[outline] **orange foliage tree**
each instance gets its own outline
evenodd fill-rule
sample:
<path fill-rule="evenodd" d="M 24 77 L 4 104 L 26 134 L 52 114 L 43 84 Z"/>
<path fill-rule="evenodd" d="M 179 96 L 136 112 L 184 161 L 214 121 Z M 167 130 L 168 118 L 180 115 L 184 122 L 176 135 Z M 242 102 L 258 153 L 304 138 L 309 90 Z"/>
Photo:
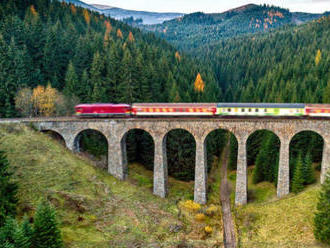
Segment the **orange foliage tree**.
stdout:
<path fill-rule="evenodd" d="M 176 60 L 180 62 L 181 60 L 181 56 L 179 52 L 177 51 L 175 54 L 175 58 L 178 59 Z"/>
<path fill-rule="evenodd" d="M 195 91 L 200 92 L 204 92 L 205 84 L 199 72 L 198 74 L 195 81 L 194 86 Z"/>
<path fill-rule="evenodd" d="M 104 41 L 104 45 L 106 45 L 109 41 L 109 37 L 111 30 L 112 32 L 112 27 L 110 21 L 105 21 L 106 31 L 105 30 Z"/>
<path fill-rule="evenodd" d="M 135 40 L 132 32 L 130 30 L 128 38 L 129 43 L 130 42 L 134 42 L 134 40 Z"/>
<path fill-rule="evenodd" d="M 70 4 L 71 11 L 74 16 L 77 12 L 76 8 L 74 4 Z"/>
<path fill-rule="evenodd" d="M 117 31 L 117 37 L 121 39 L 123 38 L 123 35 L 121 30 L 119 28 Z"/>

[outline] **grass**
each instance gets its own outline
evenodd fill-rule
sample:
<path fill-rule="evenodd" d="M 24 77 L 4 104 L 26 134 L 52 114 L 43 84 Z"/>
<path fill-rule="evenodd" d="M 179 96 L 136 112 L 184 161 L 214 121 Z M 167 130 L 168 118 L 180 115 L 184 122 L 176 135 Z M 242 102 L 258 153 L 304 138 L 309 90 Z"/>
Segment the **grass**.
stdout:
<path fill-rule="evenodd" d="M 106 171 L 96 168 L 90 160 L 81 156 L 74 155 L 60 144 L 44 134 L 39 133 L 21 125 L 0 125 L 0 150 L 5 150 L 14 172 L 14 178 L 19 186 L 19 202 L 18 213 L 21 218 L 24 214 L 32 215 L 40 199 L 48 198 L 56 208 L 59 219 L 61 223 L 61 228 L 66 247 L 88 248 L 93 247 L 181 247 L 185 247 L 188 243 L 192 247 L 222 247 L 222 233 L 221 212 L 219 206 L 219 195 L 220 177 L 219 168 L 215 167 L 209 182 L 211 191 L 209 203 L 214 205 L 203 206 L 192 211 L 183 206 L 186 201 L 193 198 L 193 182 L 181 182 L 169 177 L 169 197 L 164 200 L 152 194 L 152 173 L 139 164 L 129 164 L 129 177 L 127 181 L 120 181 L 109 175 Z M 317 199 L 319 186 L 310 186 L 303 193 L 296 195 L 291 194 L 283 200 L 277 200 L 275 196 L 275 187 L 270 184 L 261 183 L 256 185 L 249 184 L 249 189 L 254 191 L 254 202 L 235 210 L 236 222 L 239 228 L 241 247 L 323 247 L 314 241 L 312 231 L 312 221 Z M 205 214 L 202 221 L 196 220 L 196 214 Z M 230 173 L 229 177 L 231 181 L 235 181 L 235 174 Z"/>

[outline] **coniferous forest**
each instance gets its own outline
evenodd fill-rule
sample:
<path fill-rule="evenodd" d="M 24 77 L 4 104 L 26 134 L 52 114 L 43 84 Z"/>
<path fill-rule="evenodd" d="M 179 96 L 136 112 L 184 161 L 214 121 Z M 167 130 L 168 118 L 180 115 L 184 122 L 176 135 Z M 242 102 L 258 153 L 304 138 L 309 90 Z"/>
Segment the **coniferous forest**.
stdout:
<path fill-rule="evenodd" d="M 287 10 L 276 7 L 248 5 L 244 8 L 221 14 L 208 15 L 201 13 L 191 14 L 161 25 L 138 28 L 98 13 L 65 2 L 53 0 L 12 0 L 0 2 L 0 118 L 64 116 L 73 116 L 73 107 L 79 103 L 98 103 L 102 102 L 121 103 L 156 102 L 266 102 L 289 103 L 330 103 L 330 15 L 322 15 L 292 14 Z M 0 174 L 5 186 L 11 189 L 0 216 L 0 239 L 10 247 L 31 247 L 48 247 L 49 237 L 43 236 L 50 228 L 56 247 L 62 247 L 62 240 L 58 230 L 54 211 L 47 203 L 41 202 L 35 214 L 35 221 L 32 226 L 27 219 L 16 223 L 16 195 L 17 185 L 9 183 L 8 160 L 0 153 L 0 168 L 3 163 L 3 170 Z M 316 182 L 322 159 L 323 139 L 316 133 L 304 131 L 293 138 L 290 145 L 290 190 L 295 193 L 301 192 L 305 186 Z M 252 183 L 269 182 L 276 187 L 277 181 L 280 141 L 274 133 L 261 129 L 247 139 L 247 162 L 252 170 Z M 188 182 L 194 180 L 196 143 L 193 136 L 184 130 L 173 130 L 168 134 L 166 146 L 169 176 Z M 154 157 L 154 145 L 151 136 L 142 130 L 132 130 L 126 136 L 128 163 L 138 162 L 152 172 Z M 224 130 L 216 130 L 206 138 L 208 172 L 214 170 L 213 166 L 230 140 L 229 170 L 236 171 L 237 149 L 237 139 Z M 99 159 L 107 156 L 107 140 L 100 134 L 89 130 L 81 134 L 80 143 L 81 150 Z M 306 23 L 299 25 L 291 21 L 299 16 Z M 318 207 L 319 216 L 323 217 L 322 207 Z M 327 240 L 327 233 L 318 239 Z M 319 198 L 326 202 L 324 193 Z M 13 233 L 17 240 L 12 240 Z"/>
<path fill-rule="evenodd" d="M 3 1 L 0 6 L 0 45 L 1 49 L 0 74 L 0 117 L 10 117 L 48 115 L 71 115 L 73 106 L 81 102 L 108 102 L 119 103 L 150 102 L 282 102 L 330 103 L 330 81 L 329 30 L 330 18 L 326 16 L 299 26 L 282 24 L 264 32 L 231 35 L 216 42 L 199 43 L 193 36 L 187 38 L 198 46 L 188 52 L 178 50 L 173 46 L 149 32 L 144 32 L 123 23 L 65 2 L 33 0 L 25 1 Z M 169 134 L 168 148 L 169 174 L 184 180 L 194 180 L 194 140 L 185 131 L 177 131 L 182 133 Z M 256 170 L 265 167 L 262 157 L 274 156 L 274 164 L 264 172 L 255 172 L 255 182 L 267 180 L 276 183 L 276 175 L 278 148 L 277 139 L 270 134 L 263 132 L 254 135 L 248 148 L 249 164 L 257 164 Z M 127 136 L 129 161 L 140 161 L 152 170 L 153 154 L 149 153 L 153 145 L 148 135 L 134 131 Z M 106 153 L 104 141 L 99 136 L 84 134 L 82 140 L 83 147 L 98 156 Z M 305 134 L 302 140 L 308 140 L 312 137 L 316 141 L 307 149 L 305 144 L 297 144 L 297 149 L 309 150 L 313 162 L 321 162 L 322 142 L 315 134 Z M 224 143 L 225 136 L 222 132 L 212 136 L 208 150 L 208 161 L 211 165 L 213 156 L 219 156 Z M 32 106 L 35 99 L 47 99 L 56 94 L 60 95 L 59 99 L 55 97 L 54 110 L 41 105 L 35 111 Z M 210 20 L 201 22 L 201 16 L 197 15 L 196 20 L 185 20 L 182 25 L 209 25 Z M 194 91 L 194 81 L 199 75 L 205 85 L 205 90 L 201 92 Z M 280 18 L 281 9 L 267 7 L 268 13 L 278 13 L 274 18 Z M 292 151 L 292 176 L 299 151 Z M 248 17 L 261 11 L 262 7 L 248 8 Z M 235 161 L 236 151 L 236 142 L 233 138 L 231 157 Z M 103 149 L 93 149 L 98 142 Z M 281 15 L 291 15 L 286 9 Z M 31 104 L 27 98 L 33 99 Z M 235 163 L 230 166 L 235 169 Z"/>

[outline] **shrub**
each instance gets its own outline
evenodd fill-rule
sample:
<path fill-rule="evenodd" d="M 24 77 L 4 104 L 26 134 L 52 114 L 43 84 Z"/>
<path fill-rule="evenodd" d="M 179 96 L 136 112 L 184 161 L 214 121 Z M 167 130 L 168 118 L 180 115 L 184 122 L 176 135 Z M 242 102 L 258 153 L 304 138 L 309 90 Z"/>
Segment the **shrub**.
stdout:
<path fill-rule="evenodd" d="M 204 230 L 207 234 L 211 234 L 213 232 L 213 228 L 210 226 L 205 226 Z"/>
<path fill-rule="evenodd" d="M 205 214 L 201 213 L 199 213 L 195 215 L 195 220 L 201 222 L 205 220 L 206 218 Z"/>
<path fill-rule="evenodd" d="M 209 205 L 211 206 L 207 208 L 206 211 L 205 211 L 208 216 L 213 216 L 217 213 L 218 209 L 218 207 L 212 204 L 213 205 Z"/>
<path fill-rule="evenodd" d="M 201 205 L 191 200 L 186 200 L 188 201 L 183 202 L 181 205 L 188 210 L 193 212 L 198 211 L 201 209 Z"/>

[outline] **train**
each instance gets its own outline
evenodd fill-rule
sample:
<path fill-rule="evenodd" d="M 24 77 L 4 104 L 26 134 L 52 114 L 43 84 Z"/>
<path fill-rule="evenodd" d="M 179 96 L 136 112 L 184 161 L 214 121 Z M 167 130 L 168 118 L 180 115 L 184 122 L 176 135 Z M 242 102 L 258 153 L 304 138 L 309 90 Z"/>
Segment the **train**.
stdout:
<path fill-rule="evenodd" d="M 93 104 L 80 104 L 75 107 L 75 115 L 78 117 L 104 118 L 119 117 L 173 117 L 227 117 L 243 116 L 270 117 L 282 117 L 280 116 L 293 117 L 330 117 L 330 104 L 315 104 L 293 103 L 142 103 L 124 104 L 102 103 L 95 103 Z"/>

